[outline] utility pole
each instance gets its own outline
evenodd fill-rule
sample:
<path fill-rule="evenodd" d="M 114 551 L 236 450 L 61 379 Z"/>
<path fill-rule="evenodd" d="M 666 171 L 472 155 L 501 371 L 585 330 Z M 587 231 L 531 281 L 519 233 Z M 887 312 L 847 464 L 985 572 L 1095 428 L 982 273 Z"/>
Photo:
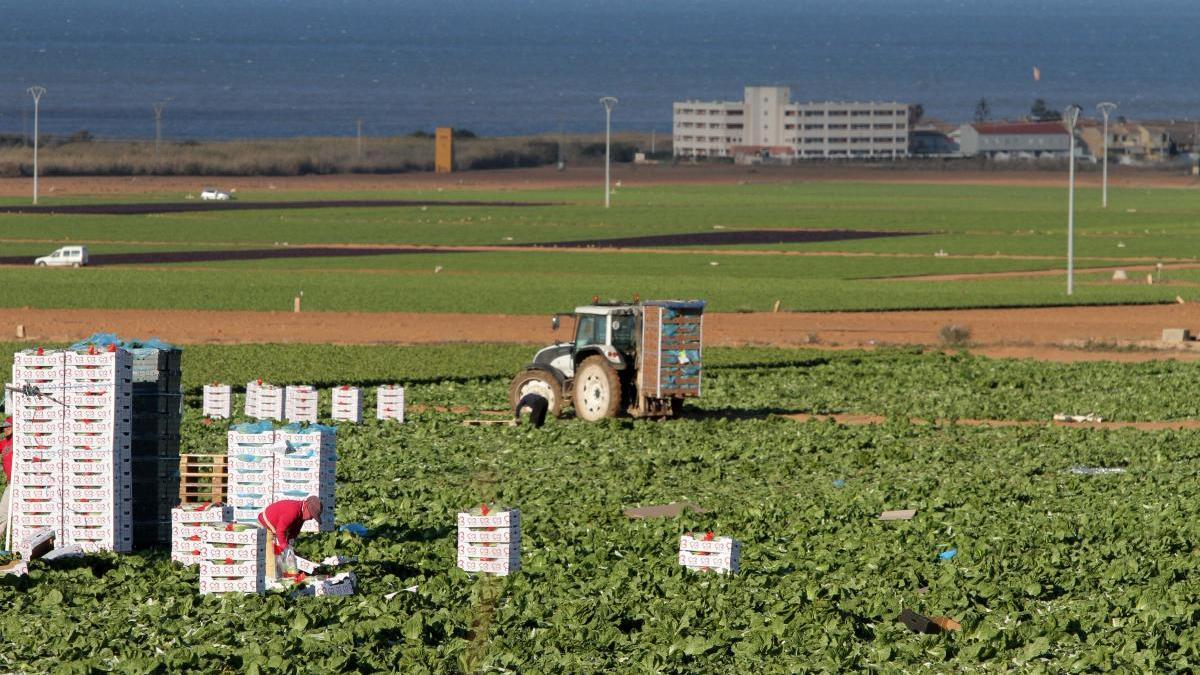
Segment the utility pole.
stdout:
<path fill-rule="evenodd" d="M 161 129 L 162 113 L 165 106 L 165 102 L 157 102 L 153 104 L 155 120 L 155 163 L 156 167 L 161 167 L 161 156 L 160 152 L 161 140 Z"/>
<path fill-rule="evenodd" d="M 600 99 L 600 103 L 604 106 L 606 114 L 606 143 L 605 166 L 605 183 L 604 206 L 607 209 L 610 205 L 610 197 L 611 191 L 610 187 L 611 147 L 611 111 L 619 101 L 616 97 L 606 96 Z"/>
<path fill-rule="evenodd" d="M 46 91 L 45 87 L 37 86 L 29 87 L 27 91 L 32 97 L 35 105 L 34 116 L 34 121 L 33 144 L 34 149 L 33 160 L 33 203 L 35 206 L 38 202 L 38 179 L 39 171 L 38 167 L 39 133 L 39 109 L 40 99 Z"/>
<path fill-rule="evenodd" d="M 1108 160 L 1107 156 L 1109 139 L 1108 126 L 1110 113 L 1117 108 L 1117 104 L 1109 102 L 1102 102 L 1096 106 L 1103 116 L 1103 131 L 1104 135 L 1103 148 L 1103 168 L 1102 191 L 1102 208 L 1107 208 L 1108 204 L 1107 196 L 1108 170 Z"/>
<path fill-rule="evenodd" d="M 1078 105 L 1071 105 L 1065 110 L 1070 138 L 1069 145 L 1069 187 L 1068 210 L 1068 266 L 1067 295 L 1073 295 L 1074 255 L 1074 233 L 1075 151 L 1075 131 L 1081 110 Z"/>
<path fill-rule="evenodd" d="M 358 161 L 362 161 L 363 157 L 362 134 L 362 126 L 363 122 L 361 118 L 356 121 L 356 130 L 357 152 Z"/>

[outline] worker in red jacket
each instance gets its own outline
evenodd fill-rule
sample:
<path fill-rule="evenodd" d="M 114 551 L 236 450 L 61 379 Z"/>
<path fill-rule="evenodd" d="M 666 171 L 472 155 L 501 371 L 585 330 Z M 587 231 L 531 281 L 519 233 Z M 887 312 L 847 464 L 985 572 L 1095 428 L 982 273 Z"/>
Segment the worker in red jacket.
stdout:
<path fill-rule="evenodd" d="M 0 459 L 2 463 L 6 481 L 3 495 L 0 499 L 0 539 L 4 536 L 7 529 L 11 487 L 13 454 L 12 439 L 12 418 L 9 417 L 0 422 Z"/>
<path fill-rule="evenodd" d="M 267 577 L 278 578 L 284 570 L 289 567 L 285 560 L 295 558 L 291 555 L 291 548 L 305 521 L 318 519 L 322 511 L 322 505 L 318 497 L 310 496 L 303 500 L 280 500 L 268 506 L 258 517 L 258 521 L 269 533 L 268 539 L 269 545 L 267 564 Z"/>

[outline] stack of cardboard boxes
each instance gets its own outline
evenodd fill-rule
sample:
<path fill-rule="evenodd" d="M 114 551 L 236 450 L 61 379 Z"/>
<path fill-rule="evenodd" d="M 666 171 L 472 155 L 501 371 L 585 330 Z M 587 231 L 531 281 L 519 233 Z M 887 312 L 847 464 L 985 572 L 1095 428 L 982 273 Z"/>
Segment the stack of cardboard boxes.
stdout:
<path fill-rule="evenodd" d="M 265 589 L 266 557 L 266 530 L 256 526 L 228 523 L 204 526 L 202 557 L 200 564 L 200 594 L 237 592 L 262 594 Z"/>
<path fill-rule="evenodd" d="M 362 423 L 362 416 L 363 406 L 361 388 L 347 386 L 333 388 L 331 395 L 331 418 L 336 421 L 344 421 L 356 424 Z"/>
<path fill-rule="evenodd" d="M 233 512 L 230 506 L 218 504 L 206 503 L 202 504 L 183 504 L 172 510 L 171 559 L 186 566 L 198 565 L 204 557 L 205 536 L 208 526 L 219 525 L 232 522 Z"/>
<path fill-rule="evenodd" d="M 86 552 L 101 550 L 126 552 L 132 549 L 132 488 L 131 461 L 132 415 L 132 359 L 130 353 L 114 346 L 104 350 L 25 351 L 14 355 L 13 383 L 29 390 L 13 396 L 14 438 L 12 518 L 11 541 L 22 541 L 39 530 L 54 529 L 58 546 L 77 545 Z"/>
<path fill-rule="evenodd" d="M 203 416 L 218 419 L 228 419 L 232 417 L 233 403 L 232 386 L 214 383 L 209 385 L 205 385 L 203 391 Z"/>
<path fill-rule="evenodd" d="M 403 423 L 405 415 L 405 399 L 404 388 L 399 385 L 382 385 L 377 389 L 376 414 L 377 420 L 394 420 Z"/>
<path fill-rule="evenodd" d="M 290 422 L 305 422 L 313 424 L 317 423 L 319 415 L 319 393 L 314 387 L 306 385 L 288 385 L 285 391 L 285 417 Z"/>
<path fill-rule="evenodd" d="M 183 411 L 181 351 L 164 343 L 153 342 L 129 347 L 133 358 L 132 490 L 133 502 L 133 544 L 135 549 L 166 545 L 170 542 L 172 526 L 171 510 L 177 500 L 179 490 L 180 432 Z"/>
<path fill-rule="evenodd" d="M 458 547 L 457 566 L 467 572 L 493 574 L 503 576 L 520 569 L 520 512 L 516 509 L 498 512 L 485 512 L 478 514 L 458 513 Z"/>

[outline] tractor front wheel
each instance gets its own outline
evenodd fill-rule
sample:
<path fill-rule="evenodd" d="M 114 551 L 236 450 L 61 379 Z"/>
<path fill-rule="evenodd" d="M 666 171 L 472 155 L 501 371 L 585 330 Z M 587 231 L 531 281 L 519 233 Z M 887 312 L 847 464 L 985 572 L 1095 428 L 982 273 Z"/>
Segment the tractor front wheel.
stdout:
<path fill-rule="evenodd" d="M 615 417 L 619 414 L 621 400 L 621 390 L 619 378 L 616 372 L 602 356 L 590 356 L 581 363 L 575 372 L 573 401 L 576 417 L 588 421 L 597 421 L 601 419 Z"/>
<path fill-rule="evenodd" d="M 548 372 L 537 370 L 525 370 L 515 376 L 510 385 L 510 409 L 516 412 L 516 406 L 525 395 L 533 393 L 540 395 L 548 401 L 547 412 L 549 417 L 556 417 L 560 414 L 563 396 L 561 387 L 555 377 Z"/>

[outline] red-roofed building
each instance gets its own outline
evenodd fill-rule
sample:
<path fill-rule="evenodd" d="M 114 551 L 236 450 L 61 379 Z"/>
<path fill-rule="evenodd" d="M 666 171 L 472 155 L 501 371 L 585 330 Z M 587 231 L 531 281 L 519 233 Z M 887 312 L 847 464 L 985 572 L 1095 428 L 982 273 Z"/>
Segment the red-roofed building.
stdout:
<path fill-rule="evenodd" d="M 1016 123 L 983 123 L 963 125 L 960 129 L 959 147 L 963 156 L 1015 156 L 1020 157 L 1065 156 L 1069 153 L 1070 136 L 1063 122 L 1020 122 Z"/>

